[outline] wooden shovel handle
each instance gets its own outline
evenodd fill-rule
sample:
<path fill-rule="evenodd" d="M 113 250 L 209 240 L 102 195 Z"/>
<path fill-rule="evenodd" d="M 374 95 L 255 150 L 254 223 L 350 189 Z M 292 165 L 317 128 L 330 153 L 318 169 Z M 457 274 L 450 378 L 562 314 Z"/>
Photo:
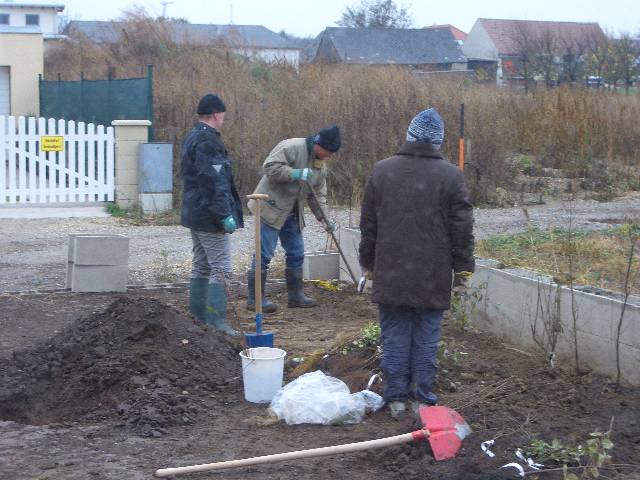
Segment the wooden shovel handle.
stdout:
<path fill-rule="evenodd" d="M 255 223 L 255 278 L 254 282 L 255 286 L 255 290 L 254 294 L 255 298 L 255 309 L 257 317 L 256 333 L 262 333 L 261 328 L 262 301 L 261 280 L 261 242 L 260 209 L 260 200 L 265 200 L 269 198 L 269 194 L 251 194 L 246 197 L 255 200 L 256 200 L 255 209 L 255 214 L 256 218 Z"/>
<path fill-rule="evenodd" d="M 233 460 L 221 462 L 173 468 L 158 469 L 155 473 L 155 477 L 164 477 L 182 474 L 226 469 L 230 468 L 278 462 L 296 459 L 325 456 L 381 448 L 410 442 L 418 440 L 424 440 L 428 438 L 429 434 L 429 430 L 419 430 L 414 432 L 380 439 L 347 444 L 269 455 L 238 460 Z"/>

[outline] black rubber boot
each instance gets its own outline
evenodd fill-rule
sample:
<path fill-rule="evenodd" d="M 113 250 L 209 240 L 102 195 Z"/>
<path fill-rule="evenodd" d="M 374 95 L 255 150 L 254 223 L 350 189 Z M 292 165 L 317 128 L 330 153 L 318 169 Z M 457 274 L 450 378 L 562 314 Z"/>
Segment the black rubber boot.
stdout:
<path fill-rule="evenodd" d="M 265 288 L 268 272 L 264 270 L 261 270 L 261 275 L 262 309 L 263 313 L 275 313 L 278 307 L 266 298 Z M 251 269 L 248 273 L 247 281 L 248 285 L 247 310 L 255 311 L 255 270 Z"/>
<path fill-rule="evenodd" d="M 303 286 L 303 273 L 302 266 L 298 268 L 285 268 L 285 276 L 288 293 L 288 304 L 289 308 L 307 308 L 314 307 L 318 304 L 313 299 L 305 296 Z"/>

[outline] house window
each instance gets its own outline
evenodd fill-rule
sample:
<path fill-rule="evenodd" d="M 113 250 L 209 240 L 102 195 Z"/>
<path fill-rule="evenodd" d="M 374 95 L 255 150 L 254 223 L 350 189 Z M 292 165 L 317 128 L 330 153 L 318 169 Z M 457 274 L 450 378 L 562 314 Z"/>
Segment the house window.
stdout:
<path fill-rule="evenodd" d="M 0 14 L 0 25 L 9 25 L 9 14 Z"/>
<path fill-rule="evenodd" d="M 26 14 L 26 25 L 31 26 L 38 26 L 39 24 L 39 15 L 35 14 Z"/>

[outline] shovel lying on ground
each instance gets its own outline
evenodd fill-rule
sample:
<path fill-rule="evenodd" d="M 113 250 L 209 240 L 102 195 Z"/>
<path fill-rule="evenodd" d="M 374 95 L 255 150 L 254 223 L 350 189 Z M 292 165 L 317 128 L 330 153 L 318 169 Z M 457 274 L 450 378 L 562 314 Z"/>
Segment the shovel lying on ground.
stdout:
<path fill-rule="evenodd" d="M 423 428 L 410 433 L 368 441 L 269 455 L 244 459 L 181 467 L 160 469 L 155 472 L 155 477 L 162 477 L 190 473 L 219 470 L 298 459 L 324 456 L 361 451 L 403 444 L 415 441 L 429 441 L 436 460 L 445 460 L 455 457 L 461 447 L 463 439 L 471 433 L 471 429 L 464 419 L 455 411 L 443 406 L 424 407 L 419 408 L 419 414 Z"/>

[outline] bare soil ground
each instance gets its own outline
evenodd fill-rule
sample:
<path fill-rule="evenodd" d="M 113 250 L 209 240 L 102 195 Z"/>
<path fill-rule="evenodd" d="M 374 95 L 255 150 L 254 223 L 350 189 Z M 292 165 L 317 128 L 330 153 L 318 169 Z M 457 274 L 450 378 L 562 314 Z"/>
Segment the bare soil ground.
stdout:
<path fill-rule="evenodd" d="M 2 405 L 0 423 L 0 479 L 150 479 L 156 468 L 218 461 L 377 438 L 408 432 L 417 426 L 412 418 L 394 422 L 384 410 L 368 417 L 362 424 L 348 427 L 290 426 L 261 422 L 267 408 L 243 401 L 241 380 L 236 379 L 238 364 L 220 360 L 226 355 L 209 349 L 213 344 L 223 351 L 233 347 L 214 333 L 204 331 L 187 315 L 187 294 L 182 288 L 133 291 L 123 295 L 58 293 L 49 295 L 1 295 L 0 378 L 28 350 L 31 355 L 58 352 L 49 345 L 74 345 L 79 351 L 67 353 L 111 369 L 116 359 L 130 359 L 118 380 L 128 388 L 113 390 L 125 396 L 161 392 L 171 398 L 187 397 L 197 408 L 189 422 L 168 422 L 154 434 L 134 428 L 120 408 L 107 402 L 87 403 L 85 397 L 96 399 L 100 391 L 76 391 L 65 401 L 85 406 L 82 416 L 73 414 L 74 408 L 62 408 L 64 414 L 52 419 L 16 418 Z M 589 374 L 578 377 L 557 370 L 549 371 L 536 355 L 514 349 L 497 338 L 474 332 L 462 332 L 446 324 L 443 337 L 452 355 L 442 364 L 439 387 L 442 403 L 457 408 L 475 429 L 457 459 L 445 462 L 434 462 L 427 444 L 416 444 L 384 450 L 249 468 L 222 473 L 194 475 L 190 478 L 262 479 L 267 478 L 289 480 L 306 478 L 473 479 L 513 478 L 512 473 L 498 468 L 515 460 L 514 451 L 536 438 L 578 442 L 596 429 L 605 430 L 615 415 L 613 463 L 636 463 L 640 455 L 640 391 L 636 389 L 615 389 L 602 378 Z M 330 292 L 308 285 L 322 307 L 306 310 L 281 309 L 279 314 L 266 317 L 266 325 L 290 359 L 330 347 L 339 334 L 357 332 L 365 323 L 376 319 L 376 310 L 367 295 L 356 295 L 349 290 Z M 31 383 L 48 386 L 38 394 L 43 398 L 58 398 L 87 372 L 80 360 L 61 377 L 54 372 L 41 372 L 44 384 L 31 375 L 22 379 L 27 392 Z M 232 296 L 237 316 L 231 308 L 229 315 L 240 322 L 244 330 L 250 330 L 254 315 L 243 309 L 244 290 L 234 286 Z M 371 373 L 369 369 L 359 376 L 356 359 L 347 378 L 353 390 L 363 388 L 362 381 Z M 179 357 L 183 336 L 198 345 L 197 356 Z M 632 469 L 606 469 L 607 478 L 636 478 Z M 480 449 L 480 442 L 494 438 L 496 458 L 490 459 Z M 286 295 L 281 285 L 269 285 L 275 301 L 283 306 Z M 193 362 L 186 373 L 175 360 Z M 562 478 L 558 473 L 546 473 L 539 478 Z M 327 366 L 329 370 L 340 367 L 338 358 Z M 53 355 L 48 362 L 61 362 L 64 372 L 64 360 Z M 1 384 L 0 393 L 17 388 Z M 156 327 L 136 329 L 145 322 Z M 23 372 L 36 367 L 25 362 Z M 119 328 L 108 329 L 109 319 Z M 133 325 L 118 324 L 129 318 Z M 183 376 L 190 382 L 178 383 Z M 125 312 L 136 312 L 131 319 Z M 81 325 L 92 327 L 83 332 Z"/>

